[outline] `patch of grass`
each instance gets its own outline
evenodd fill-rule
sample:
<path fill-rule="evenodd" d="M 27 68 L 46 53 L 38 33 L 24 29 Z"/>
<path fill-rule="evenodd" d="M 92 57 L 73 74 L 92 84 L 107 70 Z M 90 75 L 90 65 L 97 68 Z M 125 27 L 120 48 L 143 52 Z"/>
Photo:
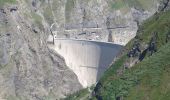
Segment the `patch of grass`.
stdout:
<path fill-rule="evenodd" d="M 4 4 L 8 3 L 12 4 L 16 3 L 16 0 L 0 0 L 0 6 L 1 8 Z"/>
<path fill-rule="evenodd" d="M 152 10 L 154 6 L 156 6 L 153 2 L 152 0 L 123 0 L 130 6 L 128 7 L 133 7 L 138 9 L 140 10 L 144 9 L 142 10 Z M 158 2 L 157 1 L 159 2 L 161 0 L 154 0 L 154 2 Z"/>
<path fill-rule="evenodd" d="M 112 9 L 119 10 L 123 8 L 127 8 L 127 6 L 131 8 L 133 7 L 138 9 L 139 10 L 153 10 L 151 9 L 155 6 L 153 2 L 154 1 L 148 0 L 113 0 L 115 1 L 111 0 L 110 0 L 110 4 Z M 153 0 L 156 1 L 161 1 L 159 0 Z"/>
<path fill-rule="evenodd" d="M 66 22 L 69 22 L 70 20 L 71 12 L 73 9 L 75 5 L 74 2 L 76 1 L 72 0 L 67 0 L 66 4 L 65 8 L 66 6 L 65 10 L 66 14 L 65 13 Z"/>
<path fill-rule="evenodd" d="M 74 94 L 70 95 L 66 98 L 63 100 L 81 100 L 81 98 L 82 98 L 89 94 L 89 92 L 87 88 L 85 89 L 83 89 Z"/>
<path fill-rule="evenodd" d="M 115 10 L 122 8 L 126 6 L 125 2 L 122 0 L 117 0 L 113 2 L 111 2 L 111 5 L 112 9 L 117 9 Z"/>
<path fill-rule="evenodd" d="M 163 47 L 154 55 L 145 59 L 144 61 L 136 65 L 131 69 L 127 70 L 126 71 L 122 76 L 118 77 L 117 78 L 116 75 L 108 76 L 111 77 L 115 76 L 115 77 L 115 78 L 111 80 L 107 78 L 102 84 L 103 84 L 103 86 L 100 90 L 100 93 L 99 93 L 103 98 L 105 100 L 115 100 L 116 97 L 121 96 L 127 97 L 127 100 L 142 100 L 146 100 L 146 98 L 143 97 L 153 98 L 155 94 L 162 96 L 162 94 L 159 94 L 159 91 L 155 91 L 159 88 L 158 87 L 166 86 L 164 87 L 170 88 L 170 87 L 168 84 L 170 83 L 165 81 L 170 81 L 168 80 L 164 80 L 170 78 L 168 76 L 162 74 L 166 71 L 170 71 L 168 68 L 169 66 L 170 68 L 170 63 L 168 59 L 170 59 L 170 56 L 166 56 L 169 55 L 170 55 L 170 44 L 168 44 Z M 147 99 L 149 100 L 160 100 L 157 98 L 153 99 Z M 168 91 L 164 93 L 170 95 L 168 89 Z M 165 82 L 164 84 L 163 86 L 162 82 Z M 165 90 L 161 89 L 159 90 L 163 91 Z M 170 99 L 166 99 L 164 100 L 168 100 Z M 137 87 L 134 89 L 132 88 Z"/>
<path fill-rule="evenodd" d="M 166 33 L 169 31 L 170 31 L 170 18 L 169 20 L 170 15 L 170 11 L 166 11 L 168 12 L 163 12 L 156 15 L 145 21 L 141 27 L 143 30 L 136 35 L 139 36 L 142 40 L 143 42 L 147 43 L 149 42 L 153 32 L 158 32 L 158 38 L 157 43 L 158 41 L 158 47 L 163 46 L 161 45 L 165 44 Z"/>
<path fill-rule="evenodd" d="M 50 26 L 53 22 L 53 17 L 52 10 L 49 6 L 44 9 L 44 13 L 43 13 L 45 18 L 49 24 Z"/>
<path fill-rule="evenodd" d="M 55 100 L 56 97 L 55 97 L 54 93 L 50 92 L 48 96 L 44 97 L 43 100 Z"/>
<path fill-rule="evenodd" d="M 137 67 L 131 70 L 137 70 L 139 66 L 141 70 L 146 70 L 140 75 L 139 80 L 140 78 L 140 83 L 130 90 L 128 96 L 125 98 L 128 100 L 163 100 L 170 100 L 170 82 L 169 78 L 170 74 L 169 75 L 170 69 L 170 62 L 167 60 L 170 59 L 170 56 L 167 55 L 170 55 L 170 44 L 167 44 L 156 54 L 152 57 L 147 59 L 140 65 L 136 66 Z"/>
<path fill-rule="evenodd" d="M 123 66 L 123 61 L 124 63 L 127 58 L 125 54 L 121 59 L 119 59 L 106 71 L 103 76 L 100 80 L 102 83 L 105 82 L 106 79 L 109 79 L 107 80 L 114 78 L 109 76 L 114 76 L 112 75 L 116 74 L 117 70 L 121 67 Z"/>
<path fill-rule="evenodd" d="M 10 96 L 7 97 L 7 100 L 21 100 L 15 96 L 10 95 Z"/>
<path fill-rule="evenodd" d="M 42 17 L 34 12 L 32 12 L 31 15 L 33 19 L 33 21 L 40 27 L 38 28 L 42 28 L 43 27 L 42 22 Z"/>

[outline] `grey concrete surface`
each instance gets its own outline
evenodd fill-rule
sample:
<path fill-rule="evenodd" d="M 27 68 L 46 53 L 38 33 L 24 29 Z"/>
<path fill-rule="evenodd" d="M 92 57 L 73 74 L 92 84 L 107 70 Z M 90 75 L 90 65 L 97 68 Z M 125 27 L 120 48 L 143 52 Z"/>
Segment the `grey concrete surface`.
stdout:
<path fill-rule="evenodd" d="M 66 39 L 54 39 L 55 43 L 53 44 L 49 44 L 49 47 L 54 50 L 60 55 L 64 58 L 67 65 L 77 76 L 80 82 L 84 88 L 96 83 L 104 72 L 109 66 L 113 61 L 117 54 L 118 54 L 122 47 L 123 46 L 107 42 L 88 41 L 84 40 Z"/>

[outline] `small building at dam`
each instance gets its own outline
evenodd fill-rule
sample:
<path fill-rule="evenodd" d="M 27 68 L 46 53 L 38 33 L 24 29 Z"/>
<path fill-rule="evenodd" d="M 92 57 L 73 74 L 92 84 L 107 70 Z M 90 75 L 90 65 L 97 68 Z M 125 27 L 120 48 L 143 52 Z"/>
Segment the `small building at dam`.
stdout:
<path fill-rule="evenodd" d="M 49 44 L 49 48 L 54 50 L 60 55 L 64 58 L 67 65 L 77 76 L 79 80 L 83 87 L 86 87 L 91 86 L 91 85 L 96 83 L 100 78 L 113 61 L 123 46 L 115 44 L 112 43 L 102 42 L 83 40 L 65 39 L 54 39 L 54 44 Z"/>

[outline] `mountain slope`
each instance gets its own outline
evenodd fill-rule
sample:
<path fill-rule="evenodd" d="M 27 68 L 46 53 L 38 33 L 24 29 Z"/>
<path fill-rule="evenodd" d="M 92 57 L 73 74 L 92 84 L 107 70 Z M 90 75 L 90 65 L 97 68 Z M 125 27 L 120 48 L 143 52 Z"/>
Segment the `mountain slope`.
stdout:
<path fill-rule="evenodd" d="M 4 5 L 0 7 L 0 100 L 28 100 L 51 99 L 58 99 L 68 94 L 73 93 L 82 88 L 82 87 L 78 80 L 76 75 L 69 69 L 65 63 L 64 59 L 53 51 L 48 48 L 46 40 L 47 40 L 49 33 L 50 35 L 49 29 L 42 25 L 43 21 L 44 21 L 42 17 L 36 13 L 30 10 L 32 6 L 27 6 L 23 0 L 18 0 L 14 3 L 15 0 L 0 0 Z"/>
<path fill-rule="evenodd" d="M 169 100 L 170 98 L 170 85 L 169 81 L 170 75 L 169 77 L 170 67 L 170 61 L 169 63 L 170 55 L 170 44 L 168 43 L 159 50 L 156 54 L 149 58 L 148 58 L 140 64 L 138 66 L 134 66 L 139 69 L 138 70 L 134 68 L 134 69 L 131 70 L 134 71 L 132 72 L 137 71 L 141 74 L 138 74 L 130 73 L 134 76 L 140 76 L 137 85 L 130 90 L 126 98 L 124 99 L 131 100 Z M 141 68 L 142 67 L 144 68 Z M 144 71 L 145 70 L 147 71 Z M 143 71 L 145 72 L 142 72 Z"/>
<path fill-rule="evenodd" d="M 0 99 L 11 99 L 22 100 L 57 99 L 64 97 L 69 94 L 77 91 L 81 89 L 82 87 L 78 81 L 76 75 L 69 69 L 65 63 L 64 59 L 54 52 L 49 49 L 46 41 L 50 33 L 51 35 L 50 28 L 51 24 L 53 23 L 57 24 L 51 29 L 59 31 L 58 37 L 60 33 L 63 37 L 73 38 L 86 39 L 108 40 L 107 37 L 108 33 L 112 33 L 114 43 L 126 44 L 129 40 L 135 36 L 138 27 L 137 26 L 141 22 L 156 12 L 159 4 L 159 0 L 127 0 L 129 1 L 123 0 L 65 0 L 0 0 Z M 92 30 L 89 28 L 97 28 L 97 30 Z M 85 35 L 78 35 L 85 32 Z M 86 30 L 82 30 L 82 28 L 87 28 Z"/>
<path fill-rule="evenodd" d="M 167 12 L 161 12 L 156 14 L 147 20 L 142 24 L 140 26 L 137 35 L 133 40 L 128 43 L 120 55 L 119 59 L 106 71 L 104 75 L 97 84 L 94 88 L 92 99 L 89 91 L 88 93 L 88 89 L 86 89 L 81 91 L 76 94 L 70 96 L 65 100 L 86 100 L 90 98 L 93 100 L 99 99 L 97 100 L 143 100 L 169 100 L 170 98 L 170 86 L 169 81 L 170 61 L 169 63 L 170 55 L 170 18 L 169 20 L 170 15 L 170 11 L 165 11 Z M 128 57 L 127 55 L 132 49 L 136 43 L 136 42 L 140 44 L 141 55 L 137 55 L 133 57 Z M 148 48 L 153 40 L 154 40 L 155 47 L 156 51 L 152 55 L 151 52 Z M 141 57 L 144 58 L 140 61 Z M 144 52 L 147 51 L 146 53 Z M 81 99 L 84 98 L 86 99 Z"/>
<path fill-rule="evenodd" d="M 156 42 L 157 52 L 155 53 L 151 56 L 149 51 L 147 53 L 143 61 L 139 62 L 138 60 L 136 63 L 139 63 L 131 66 L 133 68 L 124 69 L 124 68 L 127 63 L 129 64 L 135 62 L 138 57 L 139 56 L 130 58 L 126 56 L 127 51 L 124 52 L 124 56 L 123 56 L 117 61 L 115 63 L 105 74 L 98 84 L 100 83 L 102 85 L 96 85 L 99 86 L 95 88 L 97 98 L 102 98 L 105 100 L 115 100 L 119 98 L 123 98 L 129 100 L 169 100 L 169 80 L 168 72 L 170 71 L 170 64 L 168 59 L 170 58 L 170 46 L 169 42 L 167 43 L 166 44 L 167 38 L 169 35 L 170 30 L 169 26 L 170 22 L 169 16 L 170 18 L 170 11 L 166 11 L 168 12 L 162 12 L 158 14 L 155 15 L 149 19 L 145 21 L 143 25 L 141 26 L 135 39 L 134 39 L 126 46 L 126 50 L 130 50 L 130 48 L 133 48 L 134 41 L 138 41 L 140 43 L 142 52 L 143 51 L 145 51 L 152 37 L 154 37 L 153 32 L 157 32 L 157 36 Z"/>

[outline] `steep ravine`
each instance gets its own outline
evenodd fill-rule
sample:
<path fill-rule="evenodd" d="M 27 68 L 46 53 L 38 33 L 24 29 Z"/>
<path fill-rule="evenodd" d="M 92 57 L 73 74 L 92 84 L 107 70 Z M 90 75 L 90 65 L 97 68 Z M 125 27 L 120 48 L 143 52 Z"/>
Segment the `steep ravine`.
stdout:
<path fill-rule="evenodd" d="M 125 44 L 136 35 L 137 27 L 138 24 L 156 12 L 159 4 L 159 0 L 153 0 L 153 2 L 149 2 L 152 0 L 145 0 L 142 2 L 139 0 L 135 0 L 135 4 L 133 0 L 128 0 L 125 3 L 124 0 L 88 0 L 84 1 L 80 0 L 0 0 L 0 68 L 0 99 L 9 100 L 37 100 L 56 99 L 64 97 L 69 94 L 73 93 L 83 88 L 78 81 L 77 77 L 66 65 L 64 59 L 48 48 L 46 40 L 50 33 L 50 27 L 52 23 L 56 23 L 58 27 L 54 27 L 53 31 L 57 29 L 59 37 L 75 38 L 84 39 L 92 39 L 100 41 L 108 41 L 109 33 L 113 37 L 111 41 L 117 44 Z"/>

